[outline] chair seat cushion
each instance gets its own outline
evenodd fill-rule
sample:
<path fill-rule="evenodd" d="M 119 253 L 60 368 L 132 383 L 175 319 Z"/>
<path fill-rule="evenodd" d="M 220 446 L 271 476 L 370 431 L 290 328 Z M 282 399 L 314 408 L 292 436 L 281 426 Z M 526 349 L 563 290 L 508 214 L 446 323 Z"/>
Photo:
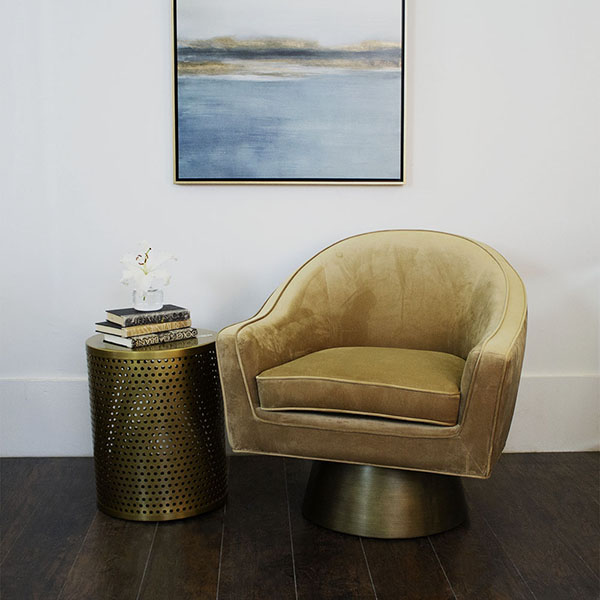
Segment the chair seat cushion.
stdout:
<path fill-rule="evenodd" d="M 260 403 L 263 410 L 280 411 L 315 411 L 335 413 L 348 413 L 450 426 L 457 423 L 460 398 L 460 383 L 465 361 L 459 357 L 442 352 L 380 347 L 340 347 L 321 350 L 264 371 L 257 376 Z"/>

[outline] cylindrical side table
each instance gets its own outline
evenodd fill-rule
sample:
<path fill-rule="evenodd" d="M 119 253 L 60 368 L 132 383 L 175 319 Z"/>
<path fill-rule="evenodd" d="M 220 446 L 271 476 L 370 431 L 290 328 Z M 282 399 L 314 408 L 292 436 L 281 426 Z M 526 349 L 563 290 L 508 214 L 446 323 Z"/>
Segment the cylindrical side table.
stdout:
<path fill-rule="evenodd" d="M 140 521 L 163 521 L 193 516 L 213 509 L 225 503 L 227 482 L 222 403 L 215 347 L 215 333 L 209 331 L 210 336 L 151 346 L 143 349 L 129 349 L 103 342 L 102 334 L 93 336 L 86 341 L 94 449 L 94 458 L 98 507 L 111 516 Z"/>

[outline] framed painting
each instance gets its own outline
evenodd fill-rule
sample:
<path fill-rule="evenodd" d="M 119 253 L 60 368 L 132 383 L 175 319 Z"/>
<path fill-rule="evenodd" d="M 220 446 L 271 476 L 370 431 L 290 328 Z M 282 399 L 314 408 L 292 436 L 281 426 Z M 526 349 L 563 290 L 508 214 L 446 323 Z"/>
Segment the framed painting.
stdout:
<path fill-rule="evenodd" d="M 208 0 L 173 0 L 174 58 L 174 182 L 183 184 L 286 183 L 311 184 L 401 184 L 404 180 L 404 68 L 405 2 L 401 0 Z"/>

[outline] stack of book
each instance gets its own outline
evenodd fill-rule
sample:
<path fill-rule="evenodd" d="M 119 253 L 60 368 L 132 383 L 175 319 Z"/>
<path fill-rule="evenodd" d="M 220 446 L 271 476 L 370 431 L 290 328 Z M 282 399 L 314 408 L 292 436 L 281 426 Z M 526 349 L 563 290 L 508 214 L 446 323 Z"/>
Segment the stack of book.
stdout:
<path fill-rule="evenodd" d="M 191 326 L 190 310 L 178 306 L 167 304 L 159 311 L 143 312 L 130 308 L 107 310 L 106 315 L 106 321 L 96 323 L 96 331 L 104 334 L 104 341 L 130 348 L 137 348 L 191 338 L 197 336 L 198 330 Z"/>

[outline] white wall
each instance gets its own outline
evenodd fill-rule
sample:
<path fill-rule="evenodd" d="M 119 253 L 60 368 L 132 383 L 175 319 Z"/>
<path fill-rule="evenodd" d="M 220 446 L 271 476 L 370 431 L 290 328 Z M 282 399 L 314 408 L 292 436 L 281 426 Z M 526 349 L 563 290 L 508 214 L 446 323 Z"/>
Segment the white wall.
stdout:
<path fill-rule="evenodd" d="M 0 129 L 1 241 L 2 247 L 0 396 L 2 453 L 6 455 L 89 454 L 90 446 L 84 343 L 106 308 L 129 304 L 129 290 L 119 285 L 121 254 L 143 238 L 180 256 L 167 300 L 190 306 L 196 325 L 215 329 L 252 315 L 273 288 L 302 261 L 335 240 L 359 232 L 383 228 L 424 228 L 450 231 L 483 240 L 501 251 L 523 276 L 529 293 L 530 328 L 522 388 L 508 450 L 579 450 L 598 448 L 599 398 L 599 237 L 600 103 L 598 26 L 600 5 L 596 0 L 552 1 L 409 0 L 407 63 L 407 184 L 403 187 L 176 186 L 172 184 L 171 29 L 170 3 L 166 0 L 30 0 L 0 4 Z"/>

